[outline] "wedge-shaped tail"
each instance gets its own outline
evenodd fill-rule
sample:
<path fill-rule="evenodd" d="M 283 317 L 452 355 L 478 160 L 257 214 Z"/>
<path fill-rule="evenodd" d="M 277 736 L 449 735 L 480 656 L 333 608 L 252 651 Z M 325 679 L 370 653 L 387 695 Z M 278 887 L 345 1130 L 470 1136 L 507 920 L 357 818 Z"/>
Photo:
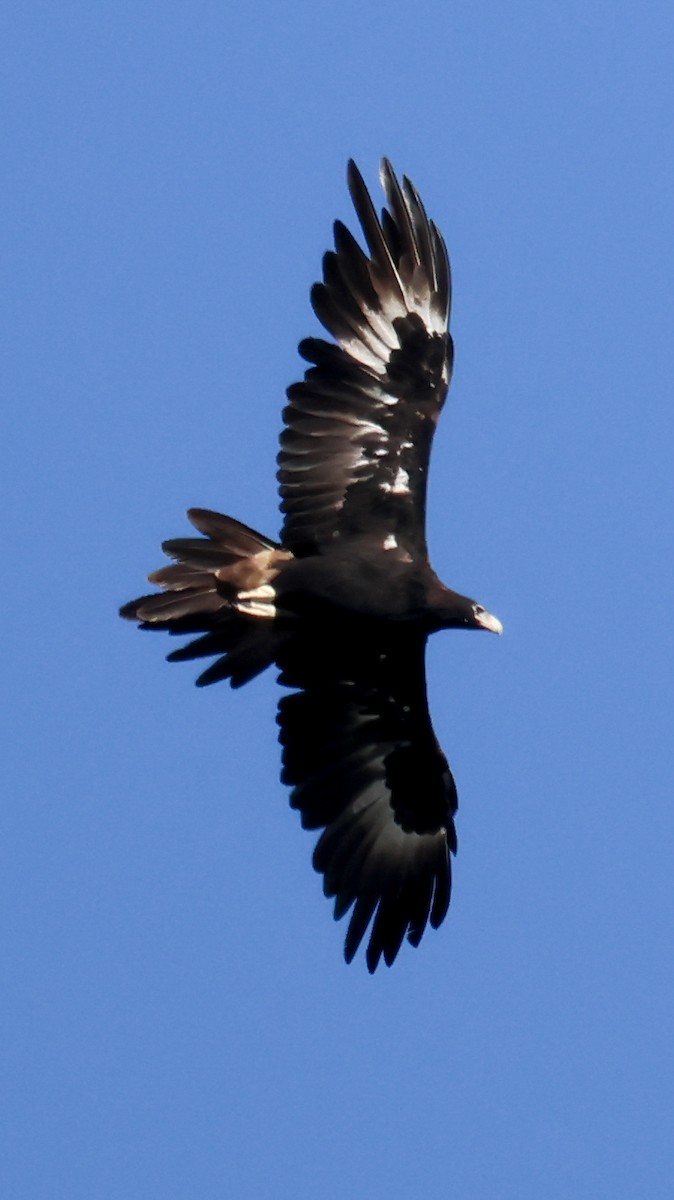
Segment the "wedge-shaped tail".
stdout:
<path fill-rule="evenodd" d="M 217 660 L 198 677 L 197 684 L 201 686 L 229 677 L 233 687 L 241 686 L 274 662 L 278 641 L 274 581 L 283 563 L 293 556 L 277 544 L 232 518 L 208 510 L 196 508 L 188 511 L 189 522 L 204 536 L 172 539 L 163 543 L 163 551 L 175 562 L 150 574 L 149 581 L 160 586 L 162 591 L 140 597 L 121 607 L 120 614 L 125 618 L 138 621 L 143 630 L 162 630 L 174 634 L 201 634 L 198 638 L 170 654 L 169 661 L 182 661 L 218 655 Z"/>

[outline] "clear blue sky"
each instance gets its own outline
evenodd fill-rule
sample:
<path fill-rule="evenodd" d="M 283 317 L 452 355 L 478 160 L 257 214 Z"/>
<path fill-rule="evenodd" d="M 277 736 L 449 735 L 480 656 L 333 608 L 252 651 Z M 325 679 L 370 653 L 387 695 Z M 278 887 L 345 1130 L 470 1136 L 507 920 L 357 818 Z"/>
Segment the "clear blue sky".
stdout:
<path fill-rule="evenodd" d="M 14 1200 L 201 1200 L 277 1198 L 424 1200 L 664 1200 L 672 1190 L 673 677 L 672 456 L 674 18 L 671 3 L 418 0 L 414 3 L 60 2 L 5 5 L 1 34 L 5 99 L 3 226 L 3 673 L 6 684 L 0 882 L 3 946 L 0 1194 Z M 272 674 L 241 690 L 195 690 L 192 666 L 166 666 L 167 639 L 138 634 L 115 616 L 161 559 L 160 539 L 185 534 L 187 505 L 218 507 L 274 535 L 278 525 L 273 463 L 285 388 L 300 372 L 296 341 L 317 330 L 307 299 L 336 216 L 350 218 L 344 163 L 353 154 L 373 186 L 382 152 L 413 178 L 448 241 L 454 270 L 457 371 L 433 455 L 428 535 L 438 573 L 503 619 L 503 639 L 447 633 L 433 640 L 429 664 L 434 721 L 459 783 L 461 807 L 453 905 L 444 928 L 370 979 L 360 958 L 349 969 L 302 830 L 279 781 Z"/>

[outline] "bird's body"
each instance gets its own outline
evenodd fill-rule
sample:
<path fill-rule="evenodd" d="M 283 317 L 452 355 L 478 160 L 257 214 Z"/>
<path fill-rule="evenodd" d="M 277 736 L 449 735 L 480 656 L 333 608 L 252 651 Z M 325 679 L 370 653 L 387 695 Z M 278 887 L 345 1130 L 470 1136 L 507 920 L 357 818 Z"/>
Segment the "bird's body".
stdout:
<path fill-rule="evenodd" d="M 344 543 L 329 554 L 319 554 L 306 558 L 295 558 L 283 566 L 278 578 L 279 607 L 295 610 L 320 609 L 326 606 L 344 613 L 381 619 L 423 623 L 429 615 L 427 597 L 429 588 L 436 584 L 436 578 L 430 568 L 422 571 L 405 551 L 396 546 L 386 549 L 382 555 L 364 537 Z"/>
<path fill-rule="evenodd" d="M 278 473 L 284 522 L 280 542 L 273 542 L 229 517 L 197 508 L 187 514 L 203 537 L 175 539 L 163 545 L 174 563 L 149 576 L 165 590 L 126 604 L 121 613 L 146 627 L 201 636 L 168 657 L 174 660 L 218 655 L 197 682 L 228 678 L 236 687 L 276 662 L 281 683 L 293 690 L 278 705 L 284 781 L 293 786 L 291 801 L 306 828 L 323 830 L 313 857 L 339 918 L 352 908 L 345 950 L 349 962 L 371 923 L 366 963 L 373 971 L 382 955 L 390 966 L 404 937 L 417 946 L 428 921 L 437 928 L 447 911 L 451 881 L 449 853 L 455 851 L 455 784 L 431 726 L 426 699 L 424 656 L 428 634 L 443 628 L 485 628 L 500 633 L 500 623 L 479 605 L 442 585 L 429 564 L 425 535 L 426 482 L 432 438 L 450 380 L 453 350 L 449 333 L 450 275 L 444 243 L 407 178 L 401 187 L 386 160 L 381 173 L 389 204 L 380 221 L 355 165 L 348 167 L 351 193 L 368 245 L 369 257 L 342 224 L 335 224 L 335 250 L 324 257 L 324 280 L 311 291 L 315 311 L 338 344 L 310 338 L 299 349 L 311 364 L 303 381 L 289 387 Z"/>

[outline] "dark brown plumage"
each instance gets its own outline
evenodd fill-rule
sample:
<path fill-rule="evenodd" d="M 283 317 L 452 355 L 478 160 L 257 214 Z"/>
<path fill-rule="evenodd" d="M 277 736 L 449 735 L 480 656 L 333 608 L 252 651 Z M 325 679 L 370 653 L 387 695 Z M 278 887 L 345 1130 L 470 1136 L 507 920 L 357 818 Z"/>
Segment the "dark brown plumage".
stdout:
<path fill-rule="evenodd" d="M 325 895 L 335 898 L 336 919 L 351 911 L 344 953 L 349 962 L 369 930 L 366 963 L 373 972 L 381 959 L 391 965 L 404 939 L 417 946 L 428 923 L 437 928 L 446 914 L 451 890 L 450 852 L 456 851 L 454 781 L 431 724 L 427 706 L 424 657 L 428 634 L 443 628 L 484 628 L 500 633 L 500 623 L 475 602 L 441 585 L 428 562 L 425 532 L 426 483 L 432 439 L 451 377 L 453 346 L 449 333 L 450 271 L 444 243 L 409 179 L 399 183 L 386 159 L 380 172 L 388 204 L 380 221 L 356 165 L 349 163 L 349 188 L 367 242 L 367 254 L 340 221 L 335 224 L 335 250 L 324 255 L 323 280 L 312 288 L 313 309 L 335 342 L 310 337 L 299 346 L 309 364 L 303 381 L 289 387 L 278 463 L 283 526 L 278 544 L 228 517 L 201 509 L 189 510 L 189 519 L 202 536 L 167 541 L 163 549 L 174 562 L 149 577 L 164 590 L 126 604 L 120 612 L 145 628 L 199 636 L 169 656 L 170 661 L 216 657 L 196 681 L 201 685 L 228 678 L 235 688 L 276 662 L 281 683 L 293 691 L 280 700 L 278 718 L 283 755 L 282 780 L 292 787 L 291 803 L 308 829 L 322 830 L 314 852 L 314 867 L 323 874 Z"/>

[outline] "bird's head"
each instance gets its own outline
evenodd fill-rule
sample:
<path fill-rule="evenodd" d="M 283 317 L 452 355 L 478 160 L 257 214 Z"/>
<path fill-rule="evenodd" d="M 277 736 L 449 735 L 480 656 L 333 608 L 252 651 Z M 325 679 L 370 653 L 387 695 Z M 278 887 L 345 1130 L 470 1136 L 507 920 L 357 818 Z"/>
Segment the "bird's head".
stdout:
<path fill-rule="evenodd" d="M 499 619 L 485 609 L 482 605 L 443 586 L 441 603 L 433 606 L 443 628 L 467 628 L 484 629 L 500 635 L 503 631 L 503 626 Z"/>

